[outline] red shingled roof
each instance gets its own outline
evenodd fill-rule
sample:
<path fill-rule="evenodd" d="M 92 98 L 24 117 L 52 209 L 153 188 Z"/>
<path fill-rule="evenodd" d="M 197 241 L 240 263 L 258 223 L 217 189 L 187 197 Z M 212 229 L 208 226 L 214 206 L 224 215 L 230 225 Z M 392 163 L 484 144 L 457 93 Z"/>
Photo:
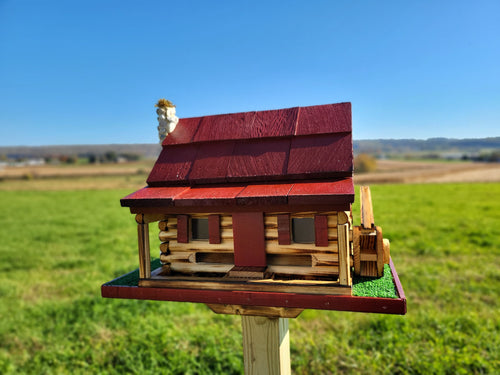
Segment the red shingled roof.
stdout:
<path fill-rule="evenodd" d="M 167 136 L 162 145 L 162 151 L 147 180 L 148 187 L 122 199 L 122 205 L 131 207 L 144 206 L 202 206 L 215 203 L 226 205 L 263 204 L 267 201 L 287 205 L 303 202 L 333 204 L 341 203 L 347 204 L 353 201 L 352 170 L 353 169 L 351 107 L 350 103 L 335 104 L 265 111 L 240 113 L 181 119 L 173 132 Z"/>
<path fill-rule="evenodd" d="M 164 139 L 162 151 L 147 181 L 149 186 L 197 185 L 195 184 L 269 181 L 286 181 L 298 179 L 332 178 L 352 176 L 351 103 L 336 104 L 257 112 L 251 112 L 181 119 L 175 130 Z"/>

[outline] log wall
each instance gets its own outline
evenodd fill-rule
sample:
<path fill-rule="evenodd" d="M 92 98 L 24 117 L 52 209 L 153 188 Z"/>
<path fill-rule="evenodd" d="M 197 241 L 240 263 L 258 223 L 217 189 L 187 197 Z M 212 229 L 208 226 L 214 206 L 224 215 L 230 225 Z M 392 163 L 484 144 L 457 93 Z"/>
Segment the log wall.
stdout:
<path fill-rule="evenodd" d="M 349 224 L 349 247 L 352 239 L 352 226 L 349 212 L 326 212 L 321 214 L 327 216 L 328 240 L 327 246 L 317 246 L 313 243 L 307 244 L 291 243 L 287 245 L 280 245 L 278 238 L 278 213 L 264 214 L 267 273 L 274 274 L 274 278 L 294 279 L 337 279 L 339 272 L 338 222 Z M 220 229 L 220 243 L 214 244 L 206 240 L 190 240 L 186 243 L 179 242 L 177 238 L 177 215 L 167 215 L 158 224 L 160 242 L 160 259 L 164 265 L 164 269 L 171 273 L 193 274 L 206 276 L 208 274 L 222 276 L 231 270 L 234 265 L 233 228 L 231 215 L 226 213 L 213 213 L 219 215 Z M 315 212 L 290 213 L 290 221 L 294 218 L 314 217 Z M 209 214 L 191 214 L 189 218 L 208 218 Z M 349 265 L 353 265 L 352 256 L 352 249 L 349 248 Z"/>

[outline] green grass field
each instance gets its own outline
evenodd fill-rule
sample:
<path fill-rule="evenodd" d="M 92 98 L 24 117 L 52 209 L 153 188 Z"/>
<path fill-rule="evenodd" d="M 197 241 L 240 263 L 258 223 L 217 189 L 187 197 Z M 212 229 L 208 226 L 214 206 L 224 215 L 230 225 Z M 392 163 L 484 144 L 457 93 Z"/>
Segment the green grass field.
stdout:
<path fill-rule="evenodd" d="M 104 299 L 100 297 L 100 285 L 137 267 L 136 232 L 133 216 L 119 206 L 119 199 L 132 190 L 4 191 L 0 182 L 0 357 L 0 374 L 122 374 L 126 373 L 149 374 L 239 374 L 243 372 L 240 317 L 216 315 L 203 305 L 180 303 Z M 425 185 L 389 185 L 371 186 L 376 223 L 384 228 L 384 237 L 391 239 L 392 256 L 408 299 L 408 315 L 398 316 L 307 310 L 290 322 L 292 370 L 295 374 L 491 374 L 500 373 L 500 184 L 431 184 Z M 359 207 L 357 203 L 353 209 L 359 222 Z"/>

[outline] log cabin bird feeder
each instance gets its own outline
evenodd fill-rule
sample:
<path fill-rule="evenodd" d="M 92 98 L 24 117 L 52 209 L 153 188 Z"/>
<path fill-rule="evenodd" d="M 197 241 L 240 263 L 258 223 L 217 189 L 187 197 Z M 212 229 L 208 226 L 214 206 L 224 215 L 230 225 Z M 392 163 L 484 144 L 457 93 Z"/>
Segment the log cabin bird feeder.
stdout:
<path fill-rule="evenodd" d="M 174 126 L 163 125 L 168 134 L 163 135 L 162 150 L 147 180 L 147 186 L 123 198 L 120 203 L 134 214 L 138 231 L 139 268 L 137 281 L 128 284 L 117 279 L 102 286 L 102 296 L 108 297 L 192 302 L 205 303 L 216 312 L 249 315 L 272 315 L 269 309 L 275 308 L 278 317 L 296 317 L 304 308 L 398 314 L 406 314 L 406 299 L 390 257 L 388 241 L 383 239 L 381 228 L 374 224 L 369 188 L 361 187 L 361 226 L 353 226 L 351 205 L 354 201 L 351 103 L 334 104 L 177 119 L 171 105 L 158 110 L 167 118 L 167 107 L 172 121 L 177 121 Z M 385 268 L 391 273 L 397 298 L 362 297 L 353 295 L 353 280 L 362 277 L 382 277 Z M 160 239 L 159 261 L 150 259 L 149 228 L 154 222 Z"/>

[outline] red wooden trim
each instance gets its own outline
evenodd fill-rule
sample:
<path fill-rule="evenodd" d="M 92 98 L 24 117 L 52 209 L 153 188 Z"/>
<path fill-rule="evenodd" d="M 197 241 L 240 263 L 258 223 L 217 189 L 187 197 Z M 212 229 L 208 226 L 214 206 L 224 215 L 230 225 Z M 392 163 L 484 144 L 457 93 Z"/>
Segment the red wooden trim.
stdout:
<path fill-rule="evenodd" d="M 219 244 L 221 243 L 220 222 L 220 216 L 215 214 L 213 214 L 208 216 L 209 241 L 210 244 Z"/>
<path fill-rule="evenodd" d="M 345 211 L 350 210 L 350 203 L 354 202 L 354 187 L 352 178 L 347 178 L 335 181 L 319 182 L 305 182 L 295 183 L 288 194 L 288 205 L 304 205 L 320 203 L 321 202 L 326 205 L 335 205 L 339 206 L 344 205 L 345 209 L 341 209 Z"/>
<path fill-rule="evenodd" d="M 126 207 L 131 207 L 139 205 L 143 205 L 146 206 L 150 205 L 157 206 L 161 202 L 160 206 L 174 206 L 174 197 L 190 188 L 188 187 L 179 187 L 171 187 L 151 188 L 147 187 L 139 190 L 125 197 L 120 200 L 121 206 Z"/>
<path fill-rule="evenodd" d="M 202 206 L 180 206 L 174 207 L 166 206 L 162 206 L 160 201 L 159 205 L 147 204 L 129 208 L 132 214 L 183 214 L 202 213 L 225 212 L 263 212 L 267 213 L 286 212 L 294 213 L 295 212 L 309 212 L 314 211 L 318 212 L 337 211 L 347 211 L 351 208 L 349 204 L 298 204 L 294 205 L 274 204 L 267 205 L 262 203 L 255 205 L 236 205 L 218 204 Z"/>
<path fill-rule="evenodd" d="M 181 289 L 158 288 L 148 287 L 112 286 L 102 285 L 101 290 L 102 296 L 106 298 L 140 299 L 149 300 L 207 303 L 228 304 L 254 306 L 262 306 L 317 309 L 373 313 L 395 314 L 406 315 L 406 299 L 401 299 L 324 295 L 295 294 L 289 293 L 260 292 Z"/>
<path fill-rule="evenodd" d="M 187 289 L 177 289 L 146 287 L 102 285 L 101 290 L 102 297 L 109 298 L 135 299 L 188 302 L 244 305 L 253 306 L 262 306 L 317 309 L 373 313 L 396 314 L 403 315 L 407 313 L 406 298 L 394 265 L 391 258 L 389 265 L 399 297 L 395 299 L 385 298 L 327 295 L 317 295 L 286 293 L 266 292 L 228 291 Z"/>
<path fill-rule="evenodd" d="M 187 215 L 177 215 L 177 241 L 180 243 L 188 243 L 189 241 L 189 216 Z"/>
<path fill-rule="evenodd" d="M 287 204 L 287 196 L 293 184 L 261 184 L 257 185 L 248 185 L 236 198 L 237 204 L 243 206 L 254 205 L 258 204 L 263 205 L 282 205 Z"/>
<path fill-rule="evenodd" d="M 392 260 L 392 258 L 390 258 L 390 260 L 389 264 L 396 288 L 397 291 L 400 298 L 405 300 L 406 302 L 406 299 L 403 288 L 396 270 Z"/>
<path fill-rule="evenodd" d="M 315 215 L 314 219 L 315 227 L 315 245 L 318 246 L 324 247 L 328 246 L 328 224 L 327 215 Z"/>
<path fill-rule="evenodd" d="M 221 205 L 236 206 L 236 198 L 241 191 L 246 187 L 244 186 L 214 186 L 212 187 L 193 187 L 176 196 L 174 200 L 174 205 L 177 207 L 195 207 L 195 212 L 199 209 L 197 207 Z"/>
<path fill-rule="evenodd" d="M 263 212 L 239 212 L 232 215 L 233 223 L 234 252 L 235 266 L 242 266 L 259 267 L 266 266 L 265 238 L 264 227 L 264 219 Z"/>
<path fill-rule="evenodd" d="M 203 207 L 220 205 L 252 207 L 250 206 L 285 205 L 295 206 L 300 205 L 334 205 L 343 208 L 340 210 L 350 210 L 350 205 L 354 200 L 354 188 L 352 178 L 315 182 L 307 182 L 264 184 L 249 184 L 241 183 L 237 184 L 203 185 L 191 187 L 174 186 L 170 187 L 146 187 L 122 199 L 122 206 L 133 207 L 166 207 L 170 206 L 183 207 L 193 207 L 194 212 Z M 285 212 L 291 212 L 292 207 L 288 207 Z M 319 211 L 326 211 L 326 208 Z"/>
<path fill-rule="evenodd" d="M 278 243 L 281 245 L 290 245 L 291 243 L 290 222 L 290 215 L 288 214 L 281 214 L 277 216 L 278 228 Z"/>

